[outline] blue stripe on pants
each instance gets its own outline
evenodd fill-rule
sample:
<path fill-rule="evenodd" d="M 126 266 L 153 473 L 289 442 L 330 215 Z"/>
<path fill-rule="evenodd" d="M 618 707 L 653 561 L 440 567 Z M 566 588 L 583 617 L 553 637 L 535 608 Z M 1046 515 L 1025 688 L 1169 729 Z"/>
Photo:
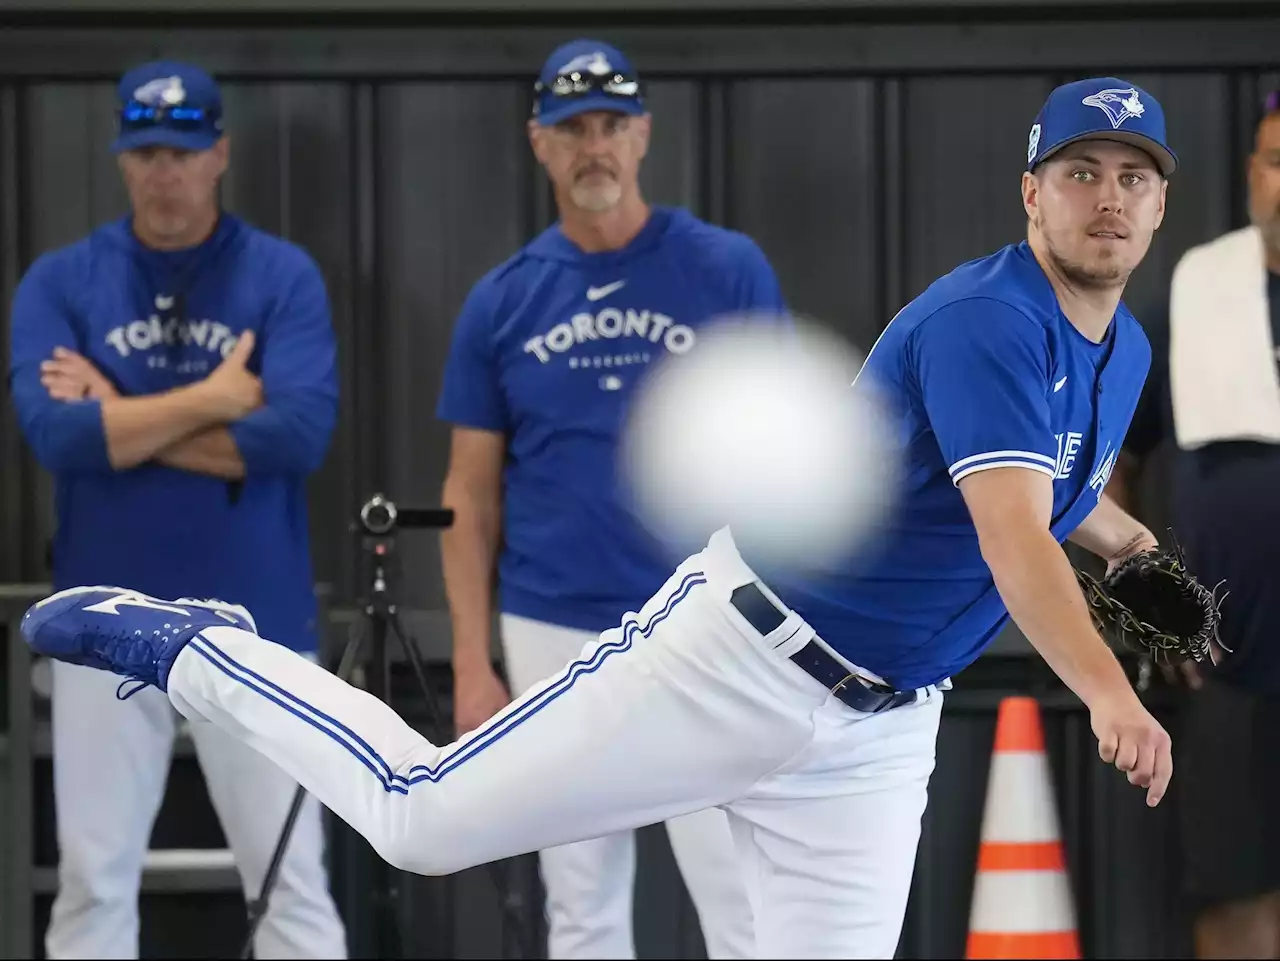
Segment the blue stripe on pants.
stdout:
<path fill-rule="evenodd" d="M 577 660 L 568 666 L 554 683 L 518 705 L 510 714 L 499 714 L 475 731 L 465 747 L 443 759 L 435 766 L 416 765 L 405 775 L 397 774 L 367 741 L 346 725 L 236 661 L 203 635 L 194 637 L 189 645 L 222 672 L 324 733 L 345 748 L 378 778 L 386 791 L 407 795 L 409 786 L 424 781 L 437 782 L 448 773 L 496 742 L 572 688 L 578 678 L 595 672 L 609 656 L 631 648 L 636 637 L 647 637 L 697 585 L 706 583 L 705 573 L 695 572 L 685 576 L 659 612 L 642 628 L 635 619 L 624 623 L 622 639 L 601 644 L 588 660 Z"/>

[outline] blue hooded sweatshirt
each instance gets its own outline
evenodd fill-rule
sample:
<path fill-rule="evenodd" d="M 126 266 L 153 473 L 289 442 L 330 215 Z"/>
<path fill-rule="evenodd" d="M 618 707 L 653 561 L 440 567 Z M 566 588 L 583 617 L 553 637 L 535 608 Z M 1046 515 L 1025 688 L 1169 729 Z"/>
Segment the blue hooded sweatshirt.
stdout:
<path fill-rule="evenodd" d="M 719 318 L 757 312 L 789 327 L 784 297 L 773 269 L 760 247 L 744 234 L 702 221 L 683 208 L 656 206 L 642 230 L 621 250 L 586 253 L 553 225 L 481 279 L 470 292 L 456 323 L 437 407 L 438 417 L 455 425 L 505 434 L 508 450 L 503 475 L 503 541 L 498 563 L 498 598 L 501 612 L 583 631 L 599 632 L 615 625 L 659 589 L 681 559 L 644 527 L 634 512 L 626 479 L 619 474 L 618 446 L 630 402 L 651 363 L 695 350 L 700 329 Z"/>
<path fill-rule="evenodd" d="M 336 344 L 324 280 L 314 260 L 299 247 L 223 213 L 213 234 L 197 247 L 177 252 L 154 251 L 137 241 L 127 217 L 101 227 L 83 240 L 40 256 L 21 280 L 12 306 L 10 386 L 23 432 L 40 464 L 53 474 L 58 524 L 53 547 L 54 589 L 99 584 L 122 586 L 165 598 L 214 597 L 249 607 L 263 636 L 299 651 L 314 651 L 318 637 L 308 528 L 307 478 L 324 460 L 337 416 Z M 248 368 L 263 380 L 264 406 L 228 426 L 247 469 L 245 479 L 234 482 L 151 463 L 116 471 L 109 463 L 100 402 L 52 400 L 40 381 L 40 366 L 60 345 L 82 354 L 126 396 L 156 394 L 206 378 L 231 350 L 243 330 L 253 330 L 257 342 Z"/>

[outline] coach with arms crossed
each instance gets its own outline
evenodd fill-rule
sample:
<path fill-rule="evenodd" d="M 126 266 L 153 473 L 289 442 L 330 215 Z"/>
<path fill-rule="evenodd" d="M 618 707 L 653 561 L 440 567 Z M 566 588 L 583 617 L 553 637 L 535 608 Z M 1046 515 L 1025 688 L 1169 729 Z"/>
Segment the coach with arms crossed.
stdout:
<path fill-rule="evenodd" d="M 532 148 L 553 184 L 560 221 L 477 282 L 460 311 L 445 372 L 438 416 L 454 425 L 443 499 L 456 513 L 455 525 L 443 537 L 443 564 L 454 635 L 455 719 L 459 735 L 475 728 L 507 704 L 510 696 L 491 663 L 492 581 L 496 564 L 501 640 L 508 679 L 517 694 L 566 667 L 598 634 L 641 605 L 669 577 L 673 564 L 632 518 L 616 489 L 617 440 L 628 398 L 649 363 L 696 348 L 697 326 L 720 314 L 752 310 L 783 312 L 778 281 L 759 247 L 747 237 L 700 221 L 684 210 L 650 206 L 641 196 L 637 175 L 649 144 L 650 121 L 635 72 L 620 50 L 589 39 L 560 46 L 548 59 L 536 84 L 534 116 L 527 126 Z M 551 958 L 633 958 L 632 903 L 635 858 L 633 834 L 625 833 L 541 852 L 540 864 L 548 899 Z M 669 837 L 701 921 L 710 958 L 754 957 L 751 914 L 726 819 L 720 811 L 704 811 L 668 823 Z"/>
<path fill-rule="evenodd" d="M 192 66 L 160 62 L 135 68 L 120 82 L 120 133 L 114 145 L 131 201 L 131 214 L 35 261 L 19 285 L 12 308 L 10 381 L 23 431 L 40 463 L 54 475 L 58 524 L 52 559 L 54 588 L 116 583 L 159 596 L 214 597 L 250 608 L 259 629 L 303 654 L 317 650 L 317 631 L 305 483 L 325 456 L 336 417 L 335 343 L 324 281 L 312 259 L 295 245 L 262 232 L 221 210 L 216 187 L 228 164 L 229 140 L 222 134 L 220 93 L 211 77 Z M 57 661 L 53 666 L 53 757 L 59 851 L 59 885 L 45 942 L 48 958 L 138 957 L 138 890 L 152 826 L 164 793 L 177 716 L 160 692 L 122 687 L 101 671 Z M 211 798 L 251 899 L 257 897 L 297 785 L 276 764 L 209 724 L 191 730 Z M 307 797 L 254 946 L 258 958 L 338 958 L 346 955 L 344 928 L 330 896 L 324 863 L 321 808 Z"/>

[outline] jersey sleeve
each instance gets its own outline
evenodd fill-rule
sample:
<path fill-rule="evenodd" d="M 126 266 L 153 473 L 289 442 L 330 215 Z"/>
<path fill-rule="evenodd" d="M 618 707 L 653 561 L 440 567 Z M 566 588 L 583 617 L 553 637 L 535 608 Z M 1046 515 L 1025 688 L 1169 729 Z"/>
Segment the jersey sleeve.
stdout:
<path fill-rule="evenodd" d="M 456 322 L 443 374 L 442 385 L 436 412 L 439 419 L 461 426 L 503 432 L 509 429 L 509 413 L 502 389 L 494 337 L 496 328 L 494 299 L 491 289 L 482 281 L 468 296 Z"/>
<path fill-rule="evenodd" d="M 1002 467 L 1021 467 L 1053 476 L 1056 472 L 1057 442 L 1052 432 L 1048 399 L 1051 368 L 1047 334 L 1043 327 L 1011 306 L 989 299 L 972 299 L 948 305 L 926 319 L 914 331 L 909 352 L 922 405 L 954 484 L 975 472 Z"/>

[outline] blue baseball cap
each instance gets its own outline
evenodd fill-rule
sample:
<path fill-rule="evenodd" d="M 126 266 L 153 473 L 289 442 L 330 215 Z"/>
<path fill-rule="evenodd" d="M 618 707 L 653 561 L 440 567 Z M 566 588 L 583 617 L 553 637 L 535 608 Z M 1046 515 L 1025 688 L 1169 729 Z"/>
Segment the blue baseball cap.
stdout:
<path fill-rule="evenodd" d="M 1156 98 L 1135 85 L 1114 77 L 1081 80 L 1059 86 L 1049 95 L 1030 130 L 1027 153 L 1027 169 L 1031 170 L 1068 144 L 1089 139 L 1111 140 L 1131 144 L 1149 153 L 1155 160 L 1162 174 L 1167 177 L 1178 168 L 1177 157 L 1167 144 L 1164 111 Z"/>
<path fill-rule="evenodd" d="M 533 115 L 537 122 L 544 125 L 553 125 L 581 113 L 592 111 L 612 111 L 634 116 L 644 114 L 645 108 L 639 78 L 628 58 L 616 48 L 600 41 L 585 38 L 572 41 L 557 48 L 547 59 L 536 82 Z"/>
<path fill-rule="evenodd" d="M 111 148 L 116 153 L 148 146 L 165 146 L 183 150 L 200 151 L 210 149 L 222 136 L 222 102 L 218 86 L 209 74 L 195 66 L 171 61 L 156 61 L 133 68 L 122 77 L 117 88 L 118 110 L 118 134 Z"/>

